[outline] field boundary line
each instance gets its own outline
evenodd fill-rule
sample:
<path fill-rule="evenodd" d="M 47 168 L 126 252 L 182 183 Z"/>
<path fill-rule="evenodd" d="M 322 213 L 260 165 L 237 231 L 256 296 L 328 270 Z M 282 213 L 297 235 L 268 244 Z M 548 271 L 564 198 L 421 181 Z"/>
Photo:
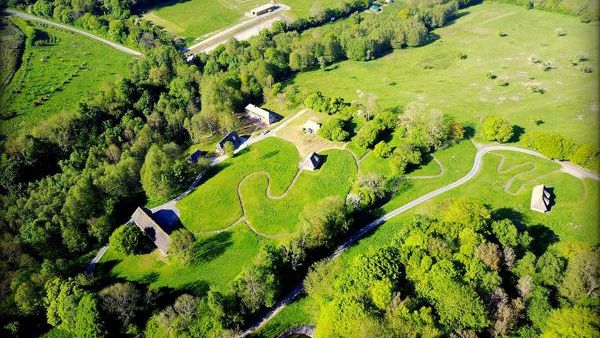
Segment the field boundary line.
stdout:
<path fill-rule="evenodd" d="M 30 21 L 35 21 L 39 22 L 62 29 L 78 34 L 83 35 L 107 45 L 115 49 L 128 54 L 138 57 L 142 56 L 141 52 L 134 50 L 125 46 L 108 40 L 101 37 L 80 29 L 75 28 L 70 26 L 58 23 L 22 12 L 11 9 L 4 9 L 4 11 L 10 15 L 14 16 Z"/>

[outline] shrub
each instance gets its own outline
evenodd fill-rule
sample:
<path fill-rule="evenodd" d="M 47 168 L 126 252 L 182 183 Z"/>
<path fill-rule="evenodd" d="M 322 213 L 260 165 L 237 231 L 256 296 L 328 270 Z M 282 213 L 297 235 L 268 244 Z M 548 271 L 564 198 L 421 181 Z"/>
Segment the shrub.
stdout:
<path fill-rule="evenodd" d="M 569 161 L 582 166 L 589 166 L 598 155 L 598 150 L 594 144 L 584 144 L 577 147 L 575 151 L 569 156 Z"/>
<path fill-rule="evenodd" d="M 181 263 L 185 265 L 189 264 L 192 260 L 193 256 L 193 252 L 192 250 L 195 239 L 193 233 L 184 228 L 172 232 L 171 239 L 169 246 L 169 252 Z"/>
<path fill-rule="evenodd" d="M 530 132 L 525 134 L 521 141 L 525 146 L 538 151 L 548 157 L 552 159 L 564 160 L 568 159 L 575 150 L 576 146 L 572 141 L 564 138 L 560 135 L 556 134 L 550 134 L 539 132 Z"/>

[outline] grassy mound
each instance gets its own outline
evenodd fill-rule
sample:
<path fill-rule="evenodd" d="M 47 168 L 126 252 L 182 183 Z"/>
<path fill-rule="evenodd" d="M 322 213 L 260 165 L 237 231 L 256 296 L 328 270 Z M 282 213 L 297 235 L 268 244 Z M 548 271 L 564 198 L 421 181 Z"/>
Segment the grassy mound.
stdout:
<path fill-rule="evenodd" d="M 282 199 L 269 199 L 266 195 L 268 181 L 266 175 L 256 175 L 252 176 L 242 184 L 241 191 L 247 214 L 247 219 L 258 232 L 270 235 L 291 233 L 297 230 L 299 218 L 305 206 L 330 196 L 339 196 L 344 198 L 350 189 L 357 173 L 354 157 L 349 152 L 340 150 L 327 150 L 319 154 L 326 160 L 320 169 L 314 172 L 302 171 L 297 180 Z"/>
<path fill-rule="evenodd" d="M 269 172 L 271 179 L 271 192 L 276 195 L 281 194 L 288 186 L 297 172 L 300 159 L 294 146 L 286 141 L 274 138 L 269 138 L 253 145 L 247 150 L 236 156 L 221 163 L 208 173 L 209 178 L 186 197 L 177 203 L 177 207 L 181 210 L 181 222 L 191 231 L 197 233 L 203 231 L 209 231 L 223 229 L 237 220 L 243 215 L 238 195 L 238 186 L 241 180 L 249 174 L 259 171 Z"/>

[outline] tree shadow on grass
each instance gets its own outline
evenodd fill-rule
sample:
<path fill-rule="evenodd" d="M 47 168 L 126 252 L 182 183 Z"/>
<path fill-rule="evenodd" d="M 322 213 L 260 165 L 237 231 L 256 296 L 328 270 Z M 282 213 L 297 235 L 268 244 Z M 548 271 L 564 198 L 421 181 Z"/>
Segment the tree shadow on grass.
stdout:
<path fill-rule="evenodd" d="M 536 224 L 528 227 L 527 229 L 529 233 L 533 240 L 530 246 L 532 252 L 538 256 L 542 255 L 547 249 L 551 245 L 559 241 L 559 237 L 549 228 L 544 225 L 540 224 Z"/>
<path fill-rule="evenodd" d="M 510 139 L 509 142 L 517 142 L 519 141 L 521 136 L 525 133 L 525 128 L 522 127 L 517 125 L 514 125 L 512 129 L 513 129 L 513 135 Z"/>
<path fill-rule="evenodd" d="M 226 231 L 207 238 L 196 241 L 192 249 L 192 265 L 196 265 L 210 261 L 222 255 L 227 249 L 233 245 L 232 232 Z"/>
<path fill-rule="evenodd" d="M 281 151 L 277 150 L 273 150 L 263 155 L 258 159 L 261 160 L 266 160 L 275 156 Z"/>

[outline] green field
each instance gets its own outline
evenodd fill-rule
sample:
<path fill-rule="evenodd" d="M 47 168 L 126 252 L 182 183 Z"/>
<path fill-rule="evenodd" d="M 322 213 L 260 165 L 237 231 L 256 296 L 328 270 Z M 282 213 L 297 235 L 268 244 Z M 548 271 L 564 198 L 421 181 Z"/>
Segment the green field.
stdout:
<path fill-rule="evenodd" d="M 462 16 L 450 25 L 435 31 L 439 38 L 425 47 L 397 50 L 382 58 L 367 62 L 347 61 L 331 66 L 327 69 L 301 73 L 291 82 L 307 93 L 318 90 L 329 96 L 342 95 L 348 102 L 357 99 L 357 90 L 376 93 L 381 109 L 402 108 L 410 104 L 419 105 L 428 110 L 439 110 L 454 117 L 459 121 L 473 125 L 478 123 L 481 117 L 491 114 L 500 114 L 510 122 L 527 130 L 539 130 L 560 133 L 578 142 L 597 142 L 599 100 L 598 96 L 599 88 L 597 80 L 599 48 L 598 40 L 599 22 L 584 24 L 578 18 L 541 11 L 529 11 L 517 6 L 487 3 L 462 10 Z M 536 56 L 544 62 L 551 62 L 553 68 L 545 72 L 540 65 L 529 62 L 530 56 Z M 589 60 L 572 67 L 570 61 L 585 55 Z M 545 90 L 544 94 L 532 93 L 527 86 L 535 85 Z M 592 68 L 593 74 L 585 73 L 580 70 L 586 65 Z M 559 27 L 566 35 L 558 37 L 555 31 Z M 497 79 L 488 79 L 487 72 L 494 74 Z M 466 54 L 466 59 L 459 59 L 458 53 Z M 507 86 L 501 86 L 501 80 L 508 82 Z M 543 120 L 540 125 L 534 124 L 535 120 Z"/>
<path fill-rule="evenodd" d="M 486 204 L 493 209 L 529 226 L 534 236 L 539 236 L 536 229 L 547 228 L 552 236 L 556 236 L 554 245 L 561 251 L 565 252 L 573 245 L 583 242 L 594 244 L 600 243 L 600 229 L 596 226 L 599 215 L 597 206 L 600 201 L 600 192 L 598 182 L 587 179 L 581 180 L 560 171 L 558 165 L 550 161 L 519 153 L 502 151 L 489 153 L 484 156 L 484 164 L 479 174 L 469 182 L 410 210 L 381 225 L 377 230 L 353 246 L 340 257 L 345 266 L 356 257 L 370 250 L 391 243 L 400 227 L 409 222 L 418 214 L 434 214 L 437 207 L 450 200 L 466 198 Z M 276 337 L 293 327 L 310 323 L 318 305 L 310 298 L 303 297 L 286 308 L 257 332 L 256 337 Z M 542 214 L 528 210 L 532 185 L 543 184 L 553 188 L 556 203 L 549 213 Z M 449 183 L 455 179 L 448 179 L 456 162 L 448 163 L 448 160 L 466 156 L 471 153 L 465 143 L 461 144 L 434 154 L 445 165 L 447 172 L 441 177 L 430 182 L 445 180 Z M 383 208 L 388 210 L 401 205 L 400 196 L 407 194 L 414 195 L 414 190 L 410 189 L 406 192 L 397 193 L 393 200 Z M 424 175 L 426 171 L 417 170 L 413 175 Z M 472 164 L 472 158 L 464 162 Z M 455 171 L 464 171 L 466 167 Z M 419 197 L 425 192 L 418 192 Z"/>
<path fill-rule="evenodd" d="M 349 152 L 340 150 L 327 150 L 319 154 L 327 160 L 320 169 L 315 172 L 303 171 L 290 189 L 282 199 L 269 199 L 265 194 L 268 182 L 265 175 L 255 175 L 250 177 L 242 186 L 241 192 L 247 212 L 247 219 L 258 232 L 270 235 L 293 233 L 297 230 L 298 221 L 304 207 L 330 196 L 339 196 L 344 199 L 356 178 L 357 171 L 354 158 Z"/>
<path fill-rule="evenodd" d="M 246 266 L 250 264 L 258 254 L 261 246 L 267 241 L 252 233 L 244 224 L 240 224 L 227 232 L 209 236 L 200 236 L 194 250 L 196 257 L 195 261 L 189 266 L 183 266 L 172 260 L 160 257 L 158 251 L 143 255 L 122 256 L 109 249 L 102 260 L 102 264 L 110 269 L 110 276 L 147 284 L 152 288 L 167 287 L 184 291 L 199 295 L 203 295 L 211 286 L 226 292 L 228 283 L 234 279 L 242 270 Z"/>
<path fill-rule="evenodd" d="M 201 37 L 212 32 L 224 29 L 245 19 L 244 13 L 253 8 L 265 4 L 269 1 L 248 0 L 190 0 L 188 1 L 169 1 L 148 11 L 143 18 L 165 28 L 176 35 L 191 39 Z M 289 14 L 292 18 L 308 17 L 311 13 L 320 9 L 333 7 L 343 3 L 343 0 L 289 0 L 281 2 L 291 7 Z"/>
<path fill-rule="evenodd" d="M 41 46 L 29 45 L 25 47 L 21 65 L 10 82 L 1 94 L 1 108 L 8 112 L 15 112 L 16 116 L 0 122 L 0 134 L 15 136 L 23 130 L 29 131 L 38 124 L 59 113 L 73 110 L 81 99 L 93 95 L 99 91 L 108 89 L 108 84 L 113 83 L 127 71 L 127 65 L 132 57 L 103 44 L 80 35 L 19 20 L 19 25 L 22 30 L 29 31 L 36 29 L 40 35 L 53 40 L 50 45 Z"/>
<path fill-rule="evenodd" d="M 249 174 L 259 171 L 264 171 L 270 173 L 271 183 L 270 190 L 272 194 L 278 195 L 284 192 L 297 172 L 300 159 L 294 146 L 286 141 L 274 138 L 269 138 L 263 141 L 253 145 L 246 151 L 221 163 L 209 172 L 210 178 L 199 186 L 188 196 L 176 203 L 182 214 L 181 221 L 189 230 L 195 233 L 223 229 L 238 220 L 243 214 L 238 195 L 238 186 L 241 180 Z"/>

